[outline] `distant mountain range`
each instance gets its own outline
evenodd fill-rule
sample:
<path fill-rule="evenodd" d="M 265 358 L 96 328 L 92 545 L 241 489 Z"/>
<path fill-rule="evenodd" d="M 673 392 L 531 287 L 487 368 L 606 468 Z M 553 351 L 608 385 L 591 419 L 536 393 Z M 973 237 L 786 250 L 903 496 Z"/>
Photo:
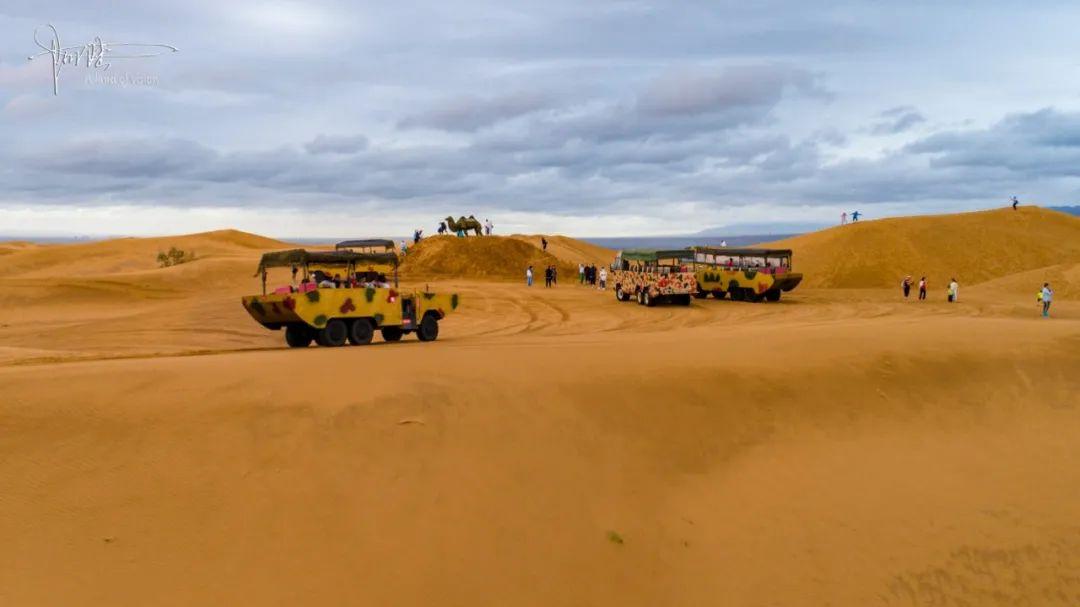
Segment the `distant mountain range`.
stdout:
<path fill-rule="evenodd" d="M 1064 206 L 1060 207 L 1049 207 L 1050 209 L 1074 215 L 1080 216 L 1080 206 Z"/>

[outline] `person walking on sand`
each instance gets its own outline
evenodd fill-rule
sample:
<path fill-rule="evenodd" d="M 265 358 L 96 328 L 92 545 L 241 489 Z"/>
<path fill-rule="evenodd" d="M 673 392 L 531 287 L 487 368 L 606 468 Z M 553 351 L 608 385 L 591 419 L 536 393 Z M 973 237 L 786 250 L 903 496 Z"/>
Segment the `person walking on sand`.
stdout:
<path fill-rule="evenodd" d="M 1011 205 L 1013 210 L 1016 211 L 1018 208 L 1019 203 L 1017 197 L 1013 196 L 1011 200 Z"/>
<path fill-rule="evenodd" d="M 847 212 L 842 212 L 841 215 L 841 225 L 846 225 L 847 221 Z"/>
<path fill-rule="evenodd" d="M 1043 317 L 1049 317 L 1049 310 L 1051 306 L 1053 296 L 1053 292 L 1048 282 L 1045 282 L 1041 291 L 1042 306 L 1043 310 L 1042 313 Z"/>
<path fill-rule="evenodd" d="M 584 263 L 579 263 L 579 282 L 583 285 L 585 281 L 585 267 Z"/>
<path fill-rule="evenodd" d="M 541 238 L 542 250 L 546 252 L 547 246 L 548 246 L 548 242 L 545 237 L 542 236 Z"/>
<path fill-rule="evenodd" d="M 912 284 L 912 277 L 909 275 L 903 279 L 902 284 L 903 295 L 905 299 L 908 299 Z"/>
<path fill-rule="evenodd" d="M 921 300 L 925 300 L 927 296 L 927 280 L 924 275 L 920 280 L 918 286 L 919 290 L 918 299 Z"/>
<path fill-rule="evenodd" d="M 957 302 L 958 298 L 958 284 L 955 278 L 952 278 L 948 286 L 948 290 L 947 299 L 950 302 Z"/>
<path fill-rule="evenodd" d="M 861 214 L 858 210 L 852 212 L 851 218 L 853 223 L 858 221 Z"/>
<path fill-rule="evenodd" d="M 526 273 L 526 282 L 528 287 L 531 287 L 533 284 L 533 265 L 528 265 Z"/>

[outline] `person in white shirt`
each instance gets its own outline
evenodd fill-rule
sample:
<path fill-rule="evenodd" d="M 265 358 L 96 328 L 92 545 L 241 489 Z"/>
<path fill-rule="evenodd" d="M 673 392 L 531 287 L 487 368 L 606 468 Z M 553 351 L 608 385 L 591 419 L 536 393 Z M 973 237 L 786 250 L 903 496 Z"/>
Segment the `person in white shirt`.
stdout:
<path fill-rule="evenodd" d="M 948 287 L 948 302 L 954 302 L 958 301 L 958 284 L 955 278 L 952 278 L 950 283 Z"/>
<path fill-rule="evenodd" d="M 599 283 L 598 290 L 605 290 L 606 286 L 607 276 L 608 276 L 606 267 L 601 267 L 599 271 Z"/>
<path fill-rule="evenodd" d="M 1049 282 L 1043 284 L 1042 292 L 1043 316 L 1048 318 L 1053 295 L 1053 291 L 1049 288 Z"/>
<path fill-rule="evenodd" d="M 526 274 L 526 282 L 528 287 L 531 287 L 533 283 L 533 268 L 530 264 L 527 269 Z"/>
<path fill-rule="evenodd" d="M 584 263 L 579 263 L 579 280 L 580 284 L 585 284 L 585 267 Z"/>

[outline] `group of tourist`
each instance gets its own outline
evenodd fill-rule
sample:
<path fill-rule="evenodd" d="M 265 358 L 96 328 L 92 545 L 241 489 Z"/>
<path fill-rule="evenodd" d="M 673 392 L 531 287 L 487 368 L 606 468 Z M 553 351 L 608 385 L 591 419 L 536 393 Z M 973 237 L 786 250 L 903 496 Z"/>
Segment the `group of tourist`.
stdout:
<path fill-rule="evenodd" d="M 336 273 L 332 276 L 320 270 L 315 270 L 310 277 L 306 276 L 300 281 L 299 291 L 304 292 L 313 288 L 363 288 L 368 287 L 387 288 L 391 285 L 384 274 L 371 271 L 348 274 L 343 278 L 340 273 Z"/>
<path fill-rule="evenodd" d="M 1037 291 L 1036 299 L 1037 303 L 1042 309 L 1042 316 L 1048 317 L 1053 297 L 1053 291 L 1050 287 L 1049 283 L 1045 282 L 1041 289 Z M 946 295 L 948 303 L 958 303 L 959 285 L 956 279 L 952 278 L 948 285 Z M 908 298 L 913 286 L 912 276 L 908 275 L 903 279 L 901 287 L 904 299 Z M 927 278 L 923 275 L 918 282 L 918 300 L 925 300 L 927 296 Z"/>
<path fill-rule="evenodd" d="M 958 297 L 959 285 L 956 279 L 952 278 L 948 286 L 947 293 L 947 301 L 951 303 L 958 301 Z M 918 282 L 918 300 L 927 300 L 928 282 L 926 276 L 922 276 Z M 907 275 L 902 281 L 902 286 L 903 297 L 907 300 L 913 287 L 913 280 L 911 275 Z"/>
<path fill-rule="evenodd" d="M 579 263 L 579 280 L 580 284 L 585 285 L 597 286 L 598 289 L 605 289 L 607 278 L 607 268 L 603 267 L 599 268 L 594 264 L 587 265 L 583 263 Z"/>
<path fill-rule="evenodd" d="M 850 215 L 852 223 L 857 222 L 862 214 L 857 210 L 851 213 Z M 841 225 L 847 225 L 849 215 L 846 211 L 841 213 Z"/>

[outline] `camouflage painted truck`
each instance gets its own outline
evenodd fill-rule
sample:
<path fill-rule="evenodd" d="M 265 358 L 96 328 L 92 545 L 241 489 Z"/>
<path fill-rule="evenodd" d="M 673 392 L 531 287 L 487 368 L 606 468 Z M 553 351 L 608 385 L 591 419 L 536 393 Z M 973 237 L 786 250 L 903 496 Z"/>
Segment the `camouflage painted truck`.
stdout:
<path fill-rule="evenodd" d="M 802 274 L 792 272 L 792 251 L 788 249 L 773 249 L 710 247 L 699 246 L 690 248 L 690 261 L 696 281 L 695 298 L 705 298 L 711 294 L 719 300 L 729 295 L 732 300 L 757 302 L 762 301 L 779 301 L 783 292 L 791 291 L 799 285 L 803 278 Z"/>
<path fill-rule="evenodd" d="M 256 275 L 262 277 L 262 294 L 242 297 L 242 305 L 255 320 L 271 331 L 284 329 L 286 343 L 293 348 L 307 347 L 314 341 L 319 345 L 329 347 L 370 344 L 377 329 L 386 343 L 400 341 L 404 335 L 415 333 L 420 341 L 434 341 L 439 336 L 439 322 L 459 305 L 459 295 L 424 292 L 400 292 L 397 287 L 396 273 L 397 257 L 391 253 L 360 253 L 346 250 L 328 251 L 311 251 L 297 249 L 263 254 Z M 299 271 L 303 270 L 303 279 L 297 284 L 289 284 L 267 292 L 268 271 L 274 268 L 292 268 L 294 282 Z M 371 270 L 382 265 L 395 268 L 393 287 L 382 273 Z"/>
<path fill-rule="evenodd" d="M 640 305 L 653 306 L 659 303 L 672 303 L 680 305 L 689 305 L 693 294 L 698 290 L 694 273 L 688 267 L 690 252 L 686 250 L 636 249 L 620 251 L 611 266 L 612 274 L 608 282 L 613 286 L 616 299 L 620 301 L 636 300 Z"/>

